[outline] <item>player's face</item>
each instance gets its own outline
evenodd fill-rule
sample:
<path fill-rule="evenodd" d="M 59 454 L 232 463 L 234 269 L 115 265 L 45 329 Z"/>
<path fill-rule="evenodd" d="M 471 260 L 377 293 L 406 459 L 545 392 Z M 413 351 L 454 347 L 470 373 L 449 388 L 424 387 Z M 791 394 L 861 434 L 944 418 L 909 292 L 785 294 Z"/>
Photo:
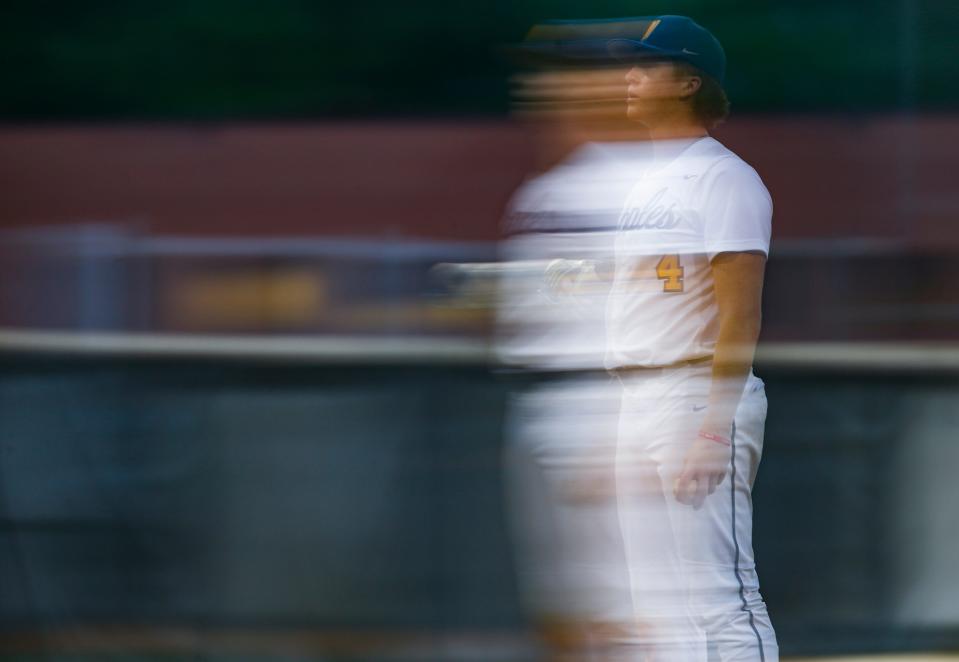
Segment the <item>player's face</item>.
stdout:
<path fill-rule="evenodd" d="M 689 96 L 691 88 L 691 77 L 684 75 L 671 61 L 651 60 L 638 63 L 631 68 L 626 75 L 627 89 L 627 112 L 630 119 L 646 123 L 654 123 L 661 118 L 668 116 L 678 103 Z"/>
<path fill-rule="evenodd" d="M 596 67 L 596 68 L 557 69 L 516 75 L 512 80 L 514 87 L 514 109 L 523 115 L 540 119 L 563 117 L 568 120 L 578 120 L 585 121 L 606 118 L 621 120 L 625 93 L 624 76 L 627 71 L 623 68 Z"/>

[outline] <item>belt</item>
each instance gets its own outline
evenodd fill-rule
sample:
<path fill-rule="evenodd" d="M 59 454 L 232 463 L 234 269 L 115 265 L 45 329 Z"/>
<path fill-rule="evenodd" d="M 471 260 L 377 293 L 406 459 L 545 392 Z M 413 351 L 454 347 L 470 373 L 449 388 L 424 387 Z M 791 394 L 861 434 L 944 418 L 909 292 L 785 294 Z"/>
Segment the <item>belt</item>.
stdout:
<path fill-rule="evenodd" d="M 713 357 L 711 355 L 697 358 L 665 365 L 655 366 L 647 366 L 633 365 L 619 366 L 609 369 L 610 373 L 616 376 L 633 375 L 646 375 L 651 376 L 659 374 L 664 371 L 687 367 L 693 367 L 699 365 L 704 365 L 712 362 Z"/>

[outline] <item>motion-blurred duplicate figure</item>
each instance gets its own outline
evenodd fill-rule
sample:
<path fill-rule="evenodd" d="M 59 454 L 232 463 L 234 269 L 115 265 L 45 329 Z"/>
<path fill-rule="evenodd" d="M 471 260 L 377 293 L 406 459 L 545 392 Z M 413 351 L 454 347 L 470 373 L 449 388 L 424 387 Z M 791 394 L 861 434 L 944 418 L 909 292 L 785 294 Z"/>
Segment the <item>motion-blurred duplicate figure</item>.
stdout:
<path fill-rule="evenodd" d="M 623 390 L 617 457 L 617 492 L 636 619 L 642 628 L 637 641 L 647 660 L 674 662 L 717 660 L 773 662 L 779 658 L 776 640 L 758 585 L 751 543 L 751 490 L 761 455 L 766 407 L 764 385 L 750 369 L 760 326 L 760 301 L 771 230 L 772 202 L 755 170 L 708 134 L 711 128 L 726 117 L 728 104 L 722 89 L 726 62 L 722 47 L 712 34 L 685 16 L 648 17 L 640 38 L 608 40 L 609 52 L 629 63 L 627 113 L 648 131 L 654 152 L 627 199 L 615 238 L 615 272 L 607 306 L 607 368 L 621 379 Z"/>
<path fill-rule="evenodd" d="M 529 385 L 514 394 L 508 412 L 507 464 L 521 591 L 550 660 L 564 662 L 631 660 L 635 644 L 634 615 L 615 491 L 616 440 L 622 387 L 605 369 L 605 312 L 611 279 L 617 222 L 628 194 L 646 164 L 648 147 L 643 129 L 625 116 L 625 67 L 606 52 L 609 31 L 638 38 L 634 24 L 617 25 L 583 22 L 555 22 L 534 26 L 522 50 L 534 62 L 514 79 L 514 110 L 538 136 L 545 172 L 530 178 L 514 196 L 507 215 L 507 237 L 501 247 L 497 350 L 502 361 L 530 375 Z"/>

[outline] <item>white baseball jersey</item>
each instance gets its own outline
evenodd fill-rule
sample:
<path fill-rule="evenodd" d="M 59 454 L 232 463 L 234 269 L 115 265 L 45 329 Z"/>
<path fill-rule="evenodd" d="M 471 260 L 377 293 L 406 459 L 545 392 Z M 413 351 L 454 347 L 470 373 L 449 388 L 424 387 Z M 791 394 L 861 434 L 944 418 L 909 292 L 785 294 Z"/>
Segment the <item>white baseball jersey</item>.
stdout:
<path fill-rule="evenodd" d="M 583 261 L 588 267 L 600 263 L 612 264 L 614 240 L 618 219 L 630 190 L 648 161 L 649 143 L 622 142 L 618 143 L 586 143 L 550 171 L 527 182 L 516 194 L 510 204 L 507 230 L 511 237 L 502 243 L 500 252 L 504 267 L 499 289 L 497 354 L 504 363 L 548 370 L 603 369 L 605 354 L 605 313 L 609 282 L 593 278 L 576 278 L 570 287 L 557 287 L 550 283 L 546 268 L 555 260 Z"/>
<path fill-rule="evenodd" d="M 754 169 L 712 137 L 655 142 L 654 155 L 630 193 L 619 220 L 615 244 L 615 275 L 607 305 L 607 369 L 623 366 L 661 366 L 712 356 L 718 332 L 718 315 L 710 263 L 717 253 L 729 251 L 759 251 L 768 255 L 771 230 L 772 201 L 767 190 Z"/>
<path fill-rule="evenodd" d="M 497 354 L 505 364 L 541 371 L 572 371 L 561 378 L 539 383 L 511 394 L 506 421 L 506 479 L 521 596 L 536 617 L 560 618 L 569 623 L 631 623 L 633 609 L 614 486 L 616 447 L 621 385 L 601 372 L 605 356 L 605 312 L 618 218 L 633 184 L 648 161 L 650 144 L 648 143 L 586 143 L 550 171 L 528 181 L 514 196 L 508 212 L 508 239 L 502 243 L 497 318 Z"/>

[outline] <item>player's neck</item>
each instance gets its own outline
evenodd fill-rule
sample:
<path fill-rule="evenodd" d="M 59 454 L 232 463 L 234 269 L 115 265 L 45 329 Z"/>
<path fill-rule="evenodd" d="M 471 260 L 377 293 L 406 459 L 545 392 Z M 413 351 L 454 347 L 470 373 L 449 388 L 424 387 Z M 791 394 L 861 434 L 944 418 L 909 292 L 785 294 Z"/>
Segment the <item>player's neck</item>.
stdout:
<path fill-rule="evenodd" d="M 697 138 L 704 137 L 709 135 L 707 128 L 690 112 L 685 107 L 682 110 L 659 117 L 653 121 L 645 123 L 651 140 L 671 140 Z"/>
<path fill-rule="evenodd" d="M 669 124 L 657 126 L 648 126 L 649 138 L 654 141 L 661 140 L 669 140 L 688 139 L 705 137 L 709 135 L 708 130 L 701 125 L 695 123 L 678 125 L 674 124 Z"/>

